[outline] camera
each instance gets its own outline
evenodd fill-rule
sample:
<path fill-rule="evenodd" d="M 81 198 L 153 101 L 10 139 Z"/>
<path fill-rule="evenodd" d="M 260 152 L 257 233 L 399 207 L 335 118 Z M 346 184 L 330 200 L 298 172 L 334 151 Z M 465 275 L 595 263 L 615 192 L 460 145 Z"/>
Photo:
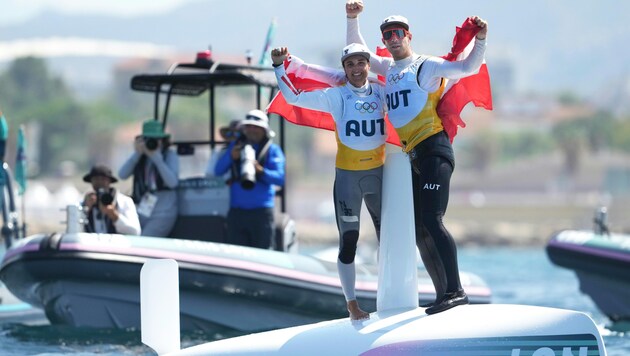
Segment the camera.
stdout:
<path fill-rule="evenodd" d="M 106 206 L 112 204 L 114 201 L 114 197 L 112 193 L 108 190 L 104 188 L 99 188 L 97 191 L 97 198 L 100 203 Z"/>
<path fill-rule="evenodd" d="M 144 139 L 145 143 L 145 147 L 149 150 L 152 151 L 158 148 L 158 139 L 149 137 L 145 137 Z"/>
<path fill-rule="evenodd" d="M 240 156 L 241 160 L 240 175 L 240 181 L 242 188 L 249 190 L 254 188 L 256 181 L 256 168 L 255 170 L 256 154 L 254 148 L 249 144 L 245 144 L 241 150 Z"/>

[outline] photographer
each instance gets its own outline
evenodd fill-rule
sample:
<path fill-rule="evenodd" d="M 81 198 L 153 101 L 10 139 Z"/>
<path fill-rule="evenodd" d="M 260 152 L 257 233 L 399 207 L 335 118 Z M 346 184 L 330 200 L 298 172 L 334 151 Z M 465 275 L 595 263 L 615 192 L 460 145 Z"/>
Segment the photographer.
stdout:
<path fill-rule="evenodd" d="M 285 157 L 280 147 L 272 142 L 275 133 L 269 129 L 269 121 L 267 116 L 262 110 L 251 110 L 239 125 L 242 135 L 240 139 L 230 143 L 226 151 L 219 159 L 215 167 L 215 175 L 220 176 L 231 170 L 233 175 L 228 181 L 230 185 L 230 207 L 227 220 L 227 231 L 228 243 L 238 245 L 256 247 L 266 249 L 270 249 L 274 230 L 274 220 L 275 186 L 284 186 L 285 174 Z"/>
<path fill-rule="evenodd" d="M 243 119 L 235 119 L 230 121 L 228 125 L 219 128 L 219 133 L 225 143 L 225 145 L 218 146 L 211 152 L 211 156 L 208 162 L 206 170 L 206 176 L 210 177 L 214 176 L 214 173 L 217 162 L 220 157 L 223 156 L 228 148 L 228 144 L 241 138 L 240 124 Z M 231 173 L 227 172 L 229 173 L 224 174 L 224 178 L 229 179 Z"/>
<path fill-rule="evenodd" d="M 142 228 L 143 236 L 167 237 L 174 226 L 178 213 L 176 188 L 178 184 L 179 174 L 179 163 L 177 154 L 170 146 L 170 135 L 165 133 L 161 123 L 155 120 L 148 120 L 143 123 L 142 135 L 136 137 L 134 143 L 134 152 L 119 170 L 119 175 L 123 180 L 133 175 L 133 187 L 132 198 L 136 205 Z"/>
<path fill-rule="evenodd" d="M 85 231 L 95 233 L 114 233 L 134 235 L 140 235 L 141 229 L 135 206 L 131 198 L 117 191 L 109 185 L 118 181 L 113 175 L 110 168 L 104 165 L 97 165 L 91 168 L 90 172 L 83 177 L 84 182 L 91 183 L 93 190 L 87 193 L 84 198 L 83 204 L 88 221 L 85 225 Z"/>

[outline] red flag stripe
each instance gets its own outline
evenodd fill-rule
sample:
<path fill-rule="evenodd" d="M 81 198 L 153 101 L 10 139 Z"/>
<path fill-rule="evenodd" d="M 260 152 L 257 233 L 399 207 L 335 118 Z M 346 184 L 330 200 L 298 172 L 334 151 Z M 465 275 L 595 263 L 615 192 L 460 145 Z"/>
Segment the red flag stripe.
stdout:
<path fill-rule="evenodd" d="M 460 116 L 461 112 L 466 105 L 471 102 L 478 107 L 482 107 L 488 110 L 492 110 L 492 98 L 489 75 L 486 64 L 484 63 L 477 74 L 467 77 L 461 79 L 450 88 L 443 96 L 437 106 L 437 112 L 442 121 L 444 128 L 452 143 L 458 131 L 458 127 L 464 128 L 466 125 Z M 472 20 L 472 18 L 467 18 L 461 26 L 456 28 L 456 33 L 450 53 L 441 57 L 449 61 L 454 61 L 474 39 L 480 29 Z"/>
<path fill-rule="evenodd" d="M 293 93 L 293 94 L 298 95 L 299 92 L 298 91 L 292 84 L 284 74 L 281 78 L 282 80 L 289 88 Z"/>
<path fill-rule="evenodd" d="M 444 128 L 452 141 L 457 133 L 458 127 L 465 127 L 465 123 L 460 116 L 462 110 L 470 101 L 476 106 L 492 110 L 492 99 L 489 75 L 487 67 L 484 63 L 477 74 L 461 79 L 446 92 L 438 104 L 437 111 L 443 123 Z M 335 124 L 330 114 L 312 110 L 295 107 L 287 103 L 282 94 L 278 93 L 267 109 L 269 113 L 276 113 L 291 122 L 300 125 L 331 130 L 335 130 Z M 467 18 L 461 27 L 456 27 L 456 33 L 450 53 L 441 58 L 451 61 L 456 60 L 474 38 L 479 29 L 471 18 Z M 286 78 L 281 79 L 293 90 L 306 91 L 330 87 L 330 84 L 307 78 L 296 77 L 290 70 L 286 73 L 291 83 L 287 83 Z M 387 142 L 401 146 L 399 138 L 390 121 L 386 120 L 388 128 L 388 137 Z M 384 57 L 391 57 L 386 48 L 377 47 L 377 54 Z M 289 63 L 287 59 L 284 67 L 288 69 Z"/>

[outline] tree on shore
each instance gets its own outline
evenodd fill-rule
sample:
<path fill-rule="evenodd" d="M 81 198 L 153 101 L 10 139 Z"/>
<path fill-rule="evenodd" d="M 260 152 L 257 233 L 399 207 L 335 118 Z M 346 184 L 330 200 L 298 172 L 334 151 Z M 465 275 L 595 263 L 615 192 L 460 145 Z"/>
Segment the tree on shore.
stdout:
<path fill-rule="evenodd" d="M 5 72 L 0 75 L 0 96 L 4 110 L 11 119 L 11 126 L 36 122 L 40 125 L 41 131 L 40 142 L 31 143 L 39 146 L 38 154 L 39 160 L 38 165 L 40 173 L 54 173 L 61 161 L 68 160 L 81 161 L 82 153 L 78 147 L 84 147 L 88 142 L 85 137 L 86 127 L 86 116 L 84 110 L 74 99 L 64 82 L 50 74 L 43 59 L 33 57 L 25 57 L 14 60 Z"/>

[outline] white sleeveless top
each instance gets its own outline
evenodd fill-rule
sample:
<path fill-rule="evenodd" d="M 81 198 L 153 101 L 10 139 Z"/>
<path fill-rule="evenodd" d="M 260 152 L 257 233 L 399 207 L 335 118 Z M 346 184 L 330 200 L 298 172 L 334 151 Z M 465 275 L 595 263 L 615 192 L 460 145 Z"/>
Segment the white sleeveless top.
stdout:
<path fill-rule="evenodd" d="M 444 88 L 444 80 L 436 92 L 430 93 L 420 87 L 417 80 L 418 71 L 421 65 L 428 57 L 420 56 L 407 66 L 403 67 L 391 65 L 386 74 L 387 84 L 385 88 L 385 93 L 389 119 L 399 135 L 404 151 L 408 152 L 421 141 L 443 130 L 441 119 L 437 116 L 436 107 Z"/>
<path fill-rule="evenodd" d="M 365 96 L 359 96 L 349 88 L 347 84 L 338 88 L 344 105 L 341 117 L 333 116 L 336 126 L 336 135 L 338 146 L 336 164 L 338 168 L 350 170 L 362 170 L 375 168 L 383 165 L 385 154 L 385 144 L 387 137 L 383 92 L 381 86 L 374 84 L 370 84 L 371 93 Z"/>

